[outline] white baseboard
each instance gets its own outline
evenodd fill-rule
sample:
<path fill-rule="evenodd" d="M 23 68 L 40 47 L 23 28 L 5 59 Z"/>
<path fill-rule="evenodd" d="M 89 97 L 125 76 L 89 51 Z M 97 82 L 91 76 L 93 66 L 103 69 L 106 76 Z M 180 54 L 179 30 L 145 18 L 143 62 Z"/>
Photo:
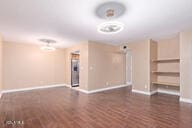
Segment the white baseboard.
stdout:
<path fill-rule="evenodd" d="M 156 93 L 157 93 L 157 91 L 149 92 L 142 91 L 138 90 L 132 89 L 132 92 L 137 93 L 143 94 L 146 95 L 152 95 Z"/>
<path fill-rule="evenodd" d="M 146 95 L 152 95 L 156 93 L 162 93 L 171 95 L 175 95 L 180 96 L 180 93 L 176 91 L 166 90 L 159 89 L 151 92 L 147 92 L 133 89 L 132 92 L 138 93 Z"/>
<path fill-rule="evenodd" d="M 38 89 L 55 88 L 53 87 L 63 87 L 63 86 L 74 89 L 75 90 L 80 91 L 84 93 L 89 94 L 98 92 L 105 91 L 113 89 L 120 88 L 128 86 L 132 85 L 131 84 L 127 85 L 120 85 L 111 87 L 105 88 L 95 90 L 87 91 L 89 90 L 78 89 L 80 88 L 76 89 L 78 88 L 72 88 L 71 85 L 65 84 L 55 84 L 57 85 L 53 85 L 39 86 L 27 88 L 14 89 L 8 90 L 3 90 L 2 93 L 9 93 L 23 91 L 28 91 Z"/>
<path fill-rule="evenodd" d="M 79 91 L 83 93 L 90 94 L 89 91 L 83 89 L 77 88 L 71 88 L 74 90 Z"/>
<path fill-rule="evenodd" d="M 132 85 L 132 82 L 126 82 L 127 85 Z"/>
<path fill-rule="evenodd" d="M 28 91 L 38 89 L 44 89 L 49 88 L 60 87 L 67 86 L 64 84 L 55 84 L 57 85 L 53 85 L 39 86 L 27 88 L 14 89 L 8 90 L 3 90 L 2 93 L 8 93 L 22 91 Z"/>
<path fill-rule="evenodd" d="M 57 85 L 52 85 L 40 86 L 27 88 L 15 89 L 8 90 L 4 90 L 0 92 L 0 99 L 3 93 L 8 93 L 22 91 L 28 91 L 38 89 L 44 89 L 48 88 L 61 87 L 67 87 L 71 88 L 71 86 L 66 84 L 55 84 Z M 119 85 L 105 88 L 93 90 L 90 90 L 90 91 L 77 88 L 72 88 L 72 89 L 88 94 L 100 92 L 114 89 L 130 86 L 132 85 L 130 82 L 129 84 L 123 85 Z M 138 90 L 134 90 L 133 88 L 132 92 L 138 93 L 146 95 L 152 95 L 158 92 L 160 93 L 164 93 L 174 95 L 180 95 L 179 92 L 175 92 L 164 90 L 159 89 L 151 92 L 147 92 Z M 180 102 L 192 103 L 192 99 L 189 99 L 180 97 Z"/>
<path fill-rule="evenodd" d="M 151 90 L 150 94 L 153 95 L 159 92 L 156 90 L 152 91 Z"/>
<path fill-rule="evenodd" d="M 101 92 L 114 89 L 120 88 L 124 87 L 131 86 L 131 84 L 128 84 L 124 85 L 118 85 L 110 87 L 98 89 L 92 90 L 88 90 L 90 91 L 81 89 L 77 88 L 79 89 L 73 88 L 72 89 L 88 94 L 90 94 L 100 92 Z"/>
<path fill-rule="evenodd" d="M 88 91 L 88 93 L 95 93 L 109 90 L 120 88 L 124 87 L 131 86 L 131 84 L 127 84 L 125 85 L 119 85 L 110 87 L 104 88 L 93 90 Z"/>
<path fill-rule="evenodd" d="M 184 98 L 180 97 L 180 102 L 191 103 L 192 103 L 192 99 Z"/>
<path fill-rule="evenodd" d="M 158 89 L 159 94 L 160 93 L 163 93 L 171 95 L 175 95 L 180 96 L 180 92 L 179 91 L 175 91 L 163 89 Z"/>
<path fill-rule="evenodd" d="M 62 84 L 66 87 L 71 88 L 73 87 L 69 84 Z"/>

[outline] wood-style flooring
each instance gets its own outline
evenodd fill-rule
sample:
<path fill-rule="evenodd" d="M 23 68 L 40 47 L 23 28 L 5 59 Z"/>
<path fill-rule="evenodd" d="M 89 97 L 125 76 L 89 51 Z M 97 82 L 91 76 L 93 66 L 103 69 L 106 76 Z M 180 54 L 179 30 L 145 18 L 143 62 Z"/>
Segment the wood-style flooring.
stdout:
<path fill-rule="evenodd" d="M 192 128 L 192 105 L 185 103 L 179 103 L 179 97 L 170 95 L 162 94 L 156 94 L 152 96 L 147 96 L 131 92 L 131 88 L 129 87 L 107 91 L 88 95 L 65 87 L 57 87 L 59 88 L 54 88 L 12 93 L 3 94 L 3 95 L 0 101 L 0 128 Z M 25 125 L 5 125 L 5 121 L 9 120 L 17 120 L 15 121 L 23 120 Z"/>

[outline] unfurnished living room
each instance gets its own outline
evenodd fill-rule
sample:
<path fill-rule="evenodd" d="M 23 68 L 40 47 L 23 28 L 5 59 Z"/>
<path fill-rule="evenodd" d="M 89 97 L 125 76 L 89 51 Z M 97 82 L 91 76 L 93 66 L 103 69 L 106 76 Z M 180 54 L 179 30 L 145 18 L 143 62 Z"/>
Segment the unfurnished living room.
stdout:
<path fill-rule="evenodd" d="M 192 0 L 0 0 L 0 128 L 192 128 Z"/>

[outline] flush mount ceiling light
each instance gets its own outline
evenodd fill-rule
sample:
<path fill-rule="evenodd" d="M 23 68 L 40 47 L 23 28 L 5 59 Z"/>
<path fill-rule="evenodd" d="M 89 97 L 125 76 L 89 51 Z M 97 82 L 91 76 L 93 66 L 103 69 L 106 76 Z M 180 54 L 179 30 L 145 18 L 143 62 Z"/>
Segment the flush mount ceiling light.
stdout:
<path fill-rule="evenodd" d="M 55 40 L 47 39 L 40 39 L 39 41 L 43 42 L 45 45 L 41 47 L 41 50 L 48 51 L 55 51 L 56 49 L 56 48 L 52 46 L 55 42 L 56 44 L 56 41 Z"/>
<path fill-rule="evenodd" d="M 111 21 L 113 22 L 107 22 L 101 23 L 99 26 L 98 24 L 97 31 L 103 34 L 113 34 L 118 33 L 124 29 L 124 24 L 120 23 L 121 22 L 117 22 Z"/>
<path fill-rule="evenodd" d="M 100 18 L 107 20 L 107 22 L 101 23 L 101 24 L 97 26 L 97 30 L 99 33 L 106 34 L 113 34 L 118 33 L 124 29 L 124 24 L 120 22 L 114 21 L 113 20 L 123 15 L 124 14 L 126 9 L 124 5 L 120 3 L 116 2 L 109 2 L 102 4 L 96 8 L 96 15 Z"/>
<path fill-rule="evenodd" d="M 96 16 L 97 16 L 102 19 L 113 19 L 118 18 L 124 14 L 126 10 L 126 8 L 122 3 L 116 2 L 108 2 L 104 3 L 100 5 L 96 8 L 96 12 L 95 10 Z"/>

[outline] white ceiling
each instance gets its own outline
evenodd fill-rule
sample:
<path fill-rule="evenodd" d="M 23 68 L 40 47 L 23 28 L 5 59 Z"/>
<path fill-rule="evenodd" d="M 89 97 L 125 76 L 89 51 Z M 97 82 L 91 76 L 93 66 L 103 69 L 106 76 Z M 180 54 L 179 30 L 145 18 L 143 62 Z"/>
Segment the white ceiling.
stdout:
<path fill-rule="evenodd" d="M 103 41 L 108 42 L 112 44 L 116 44 L 124 42 L 149 38 L 161 38 L 166 36 L 170 36 L 181 31 L 192 28 L 192 0 L 115 0 L 124 3 L 127 9 L 126 14 L 115 20 L 121 22 L 125 24 L 125 29 L 121 32 L 117 34 L 113 35 L 103 35 L 97 32 L 97 25 L 105 21 L 95 16 L 95 10 L 97 6 L 110 0 L 0 0 L 0 35 L 2 35 L 5 41 L 17 42 L 38 43 L 38 38 L 49 38 L 54 39 L 58 41 L 58 46 L 66 47 L 74 44 L 80 41 L 84 40 L 88 40 Z"/>

